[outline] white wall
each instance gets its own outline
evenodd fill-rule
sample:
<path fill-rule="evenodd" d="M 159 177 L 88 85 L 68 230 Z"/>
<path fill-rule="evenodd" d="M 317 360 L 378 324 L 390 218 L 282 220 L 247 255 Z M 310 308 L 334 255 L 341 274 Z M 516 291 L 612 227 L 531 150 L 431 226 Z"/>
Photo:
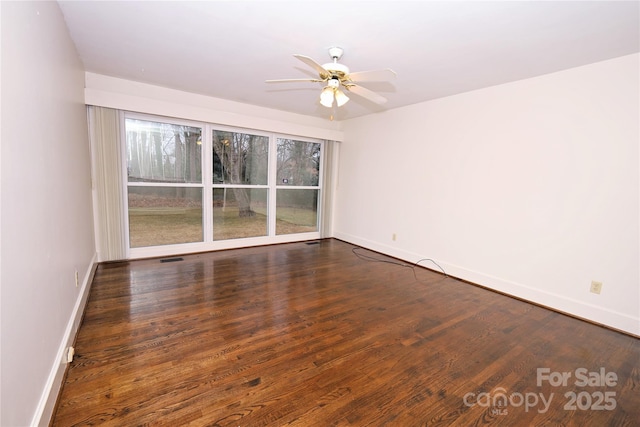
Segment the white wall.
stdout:
<path fill-rule="evenodd" d="M 639 166 L 639 54 L 635 54 L 547 75 L 436 100 L 344 122 L 345 141 L 342 145 L 334 227 L 336 237 L 414 262 L 421 258 L 434 258 L 449 274 L 619 329 L 640 335 Z M 601 296 L 588 292 L 592 279 L 604 283 Z"/>
<path fill-rule="evenodd" d="M 57 2 L 1 2 L 2 69 L 1 194 L 1 354 L 2 396 L 0 422 L 1 426 L 22 426 L 48 422 L 65 367 L 61 362 L 64 350 L 75 333 L 82 309 L 95 254 L 92 220 L 89 154 L 84 96 L 84 72 L 68 33 Z M 75 285 L 75 270 L 79 272 L 80 286 Z"/>

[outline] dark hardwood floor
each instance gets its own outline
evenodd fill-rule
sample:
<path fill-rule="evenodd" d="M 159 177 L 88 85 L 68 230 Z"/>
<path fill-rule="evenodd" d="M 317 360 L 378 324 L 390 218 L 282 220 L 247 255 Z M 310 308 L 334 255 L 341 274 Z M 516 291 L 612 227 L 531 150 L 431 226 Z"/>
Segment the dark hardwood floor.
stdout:
<path fill-rule="evenodd" d="M 162 262 L 158 259 L 103 264 L 98 267 L 75 347 L 77 356 L 69 367 L 52 424 L 56 426 L 91 425 L 135 426 L 145 425 L 244 426 L 466 426 L 479 425 L 526 426 L 638 426 L 640 422 L 640 340 L 420 268 L 412 269 L 386 262 L 375 262 L 355 256 L 352 245 L 334 239 L 314 244 L 298 243 L 182 256 L 182 261 Z M 394 262 L 389 258 L 361 249 L 355 252 Z"/>

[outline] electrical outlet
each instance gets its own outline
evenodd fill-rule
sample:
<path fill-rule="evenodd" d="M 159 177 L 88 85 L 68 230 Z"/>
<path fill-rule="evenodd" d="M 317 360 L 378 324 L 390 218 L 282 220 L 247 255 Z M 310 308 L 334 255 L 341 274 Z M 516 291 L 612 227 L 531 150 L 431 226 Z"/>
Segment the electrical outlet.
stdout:
<path fill-rule="evenodd" d="M 392 241 L 396 241 L 396 233 L 393 233 L 392 236 Z"/>
<path fill-rule="evenodd" d="M 602 289 L 602 283 L 597 281 L 592 281 L 591 283 L 590 292 L 596 294 L 600 294 Z"/>
<path fill-rule="evenodd" d="M 75 270 L 75 286 L 78 287 L 79 285 L 79 274 L 77 270 Z"/>

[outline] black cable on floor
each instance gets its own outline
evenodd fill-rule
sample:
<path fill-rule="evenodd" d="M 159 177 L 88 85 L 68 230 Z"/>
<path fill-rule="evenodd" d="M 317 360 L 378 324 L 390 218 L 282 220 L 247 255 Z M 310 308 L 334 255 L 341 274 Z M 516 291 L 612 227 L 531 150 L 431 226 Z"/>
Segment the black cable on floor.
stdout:
<path fill-rule="evenodd" d="M 358 252 L 359 249 L 364 250 L 367 250 L 365 249 L 357 247 L 352 248 L 352 253 L 359 258 L 371 262 L 379 262 L 386 263 L 412 269 L 416 281 L 420 281 L 417 277 L 415 269 L 421 262 L 426 261 L 430 261 L 439 268 L 442 272 L 445 278 L 449 277 L 443 268 L 436 262 L 432 259 L 428 258 L 423 258 L 412 264 L 409 264 L 394 260 L 385 259 L 368 255 L 363 254 Z"/>

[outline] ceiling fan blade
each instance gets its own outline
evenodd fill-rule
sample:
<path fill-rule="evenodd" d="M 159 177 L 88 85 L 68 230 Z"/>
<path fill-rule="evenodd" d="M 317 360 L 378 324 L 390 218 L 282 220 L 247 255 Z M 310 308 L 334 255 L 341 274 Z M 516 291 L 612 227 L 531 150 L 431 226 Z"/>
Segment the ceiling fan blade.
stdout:
<path fill-rule="evenodd" d="M 322 79 L 328 78 L 330 74 L 324 67 L 311 58 L 303 55 L 294 54 L 293 56 L 306 64 L 315 70 L 319 74 Z"/>
<path fill-rule="evenodd" d="M 345 89 L 349 90 L 351 92 L 377 104 L 383 104 L 387 102 L 387 99 L 380 95 L 370 90 L 360 86 L 353 84 L 348 85 L 344 85 Z"/>
<path fill-rule="evenodd" d="M 323 82 L 323 80 L 317 79 L 273 79 L 271 80 L 267 80 L 264 82 L 268 83 L 272 83 L 291 82 Z"/>
<path fill-rule="evenodd" d="M 354 72 L 349 74 L 349 80 L 356 82 L 367 82 L 374 81 L 378 82 L 389 81 L 395 78 L 396 74 L 393 70 L 389 69 L 381 69 L 379 70 L 375 70 L 358 72 Z"/>

